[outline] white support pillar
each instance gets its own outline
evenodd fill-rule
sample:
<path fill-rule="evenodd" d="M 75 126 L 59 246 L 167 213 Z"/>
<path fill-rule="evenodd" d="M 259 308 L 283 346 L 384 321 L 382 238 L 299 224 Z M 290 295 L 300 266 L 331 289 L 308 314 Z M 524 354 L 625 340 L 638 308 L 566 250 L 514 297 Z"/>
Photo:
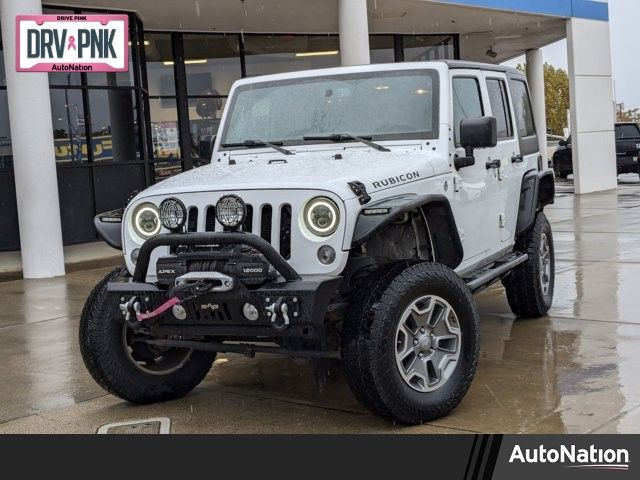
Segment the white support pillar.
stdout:
<path fill-rule="evenodd" d="M 339 34 L 341 57 L 342 66 L 362 65 L 370 63 L 370 53 L 367 8 L 367 0 L 338 0 L 339 28 Z"/>
<path fill-rule="evenodd" d="M 15 17 L 19 14 L 42 14 L 41 0 L 0 0 L 0 11 L 7 89 L 9 115 L 12 143 L 14 172 L 18 212 L 23 272 L 24 278 L 43 278 L 64 275 L 65 271 L 54 147 L 48 79 L 47 73 L 16 72 L 15 45 Z"/>
<path fill-rule="evenodd" d="M 575 193 L 580 194 L 613 189 L 617 187 L 616 150 L 614 132 L 614 104 L 610 44 L 609 22 L 574 18 L 567 21 L 568 56 L 571 105 L 571 118 L 574 184 Z"/>
<path fill-rule="evenodd" d="M 547 162 L 547 129 L 546 118 L 545 95 L 544 72 L 544 64 L 542 52 L 539 48 L 526 51 L 527 78 L 531 94 L 533 113 L 535 123 L 537 131 L 540 153 L 543 157 L 543 164 L 546 168 Z"/>

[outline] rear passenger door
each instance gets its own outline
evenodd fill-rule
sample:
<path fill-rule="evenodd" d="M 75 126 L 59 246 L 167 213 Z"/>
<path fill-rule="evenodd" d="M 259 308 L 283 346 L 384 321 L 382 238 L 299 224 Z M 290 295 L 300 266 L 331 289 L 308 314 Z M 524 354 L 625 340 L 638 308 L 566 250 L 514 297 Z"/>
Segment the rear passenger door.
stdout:
<path fill-rule="evenodd" d="M 491 155 L 493 168 L 489 169 L 492 175 L 490 181 L 494 183 L 497 193 L 498 215 L 496 219 L 501 243 L 508 243 L 514 239 L 519 203 L 523 159 L 519 154 L 519 145 L 516 137 L 513 116 L 512 104 L 509 92 L 508 81 L 505 74 L 497 72 L 485 72 L 484 76 L 487 92 L 490 115 L 496 118 L 498 138 L 497 146 L 492 149 Z"/>

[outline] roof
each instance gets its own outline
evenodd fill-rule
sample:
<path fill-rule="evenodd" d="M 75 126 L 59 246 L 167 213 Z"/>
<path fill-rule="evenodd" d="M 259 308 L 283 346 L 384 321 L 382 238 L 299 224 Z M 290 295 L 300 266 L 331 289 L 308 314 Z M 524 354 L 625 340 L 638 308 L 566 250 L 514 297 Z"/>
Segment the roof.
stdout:
<path fill-rule="evenodd" d="M 501 65 L 467 61 L 451 60 L 446 60 L 445 62 L 450 69 L 472 69 L 498 72 L 507 73 L 515 75 L 524 75 L 524 72 L 514 68 Z"/>

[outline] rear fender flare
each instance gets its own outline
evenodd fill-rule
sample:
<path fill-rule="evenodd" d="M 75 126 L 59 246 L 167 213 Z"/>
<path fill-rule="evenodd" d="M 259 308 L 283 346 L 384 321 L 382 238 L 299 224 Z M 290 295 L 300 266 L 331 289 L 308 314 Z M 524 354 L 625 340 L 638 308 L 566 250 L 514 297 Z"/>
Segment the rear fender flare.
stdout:
<path fill-rule="evenodd" d="M 531 170 L 523 176 L 516 229 L 516 237 L 529 230 L 534 223 L 537 212 L 541 210 L 547 205 L 554 203 L 555 189 L 554 173 L 550 170 L 537 171 L 539 170 Z"/>

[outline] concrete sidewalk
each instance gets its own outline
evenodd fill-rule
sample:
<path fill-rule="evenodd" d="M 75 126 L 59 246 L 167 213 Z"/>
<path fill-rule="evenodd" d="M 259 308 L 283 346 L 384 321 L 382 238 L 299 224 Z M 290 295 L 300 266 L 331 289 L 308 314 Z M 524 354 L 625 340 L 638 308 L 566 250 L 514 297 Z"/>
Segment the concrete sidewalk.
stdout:
<path fill-rule="evenodd" d="M 88 243 L 68 246 L 64 247 L 65 263 L 65 268 L 67 273 L 74 272 L 80 270 L 87 270 L 105 267 L 115 266 L 123 264 L 122 253 L 109 246 L 102 241 Z M 23 273 L 20 252 L 0 252 L 0 282 L 21 279 Z"/>

